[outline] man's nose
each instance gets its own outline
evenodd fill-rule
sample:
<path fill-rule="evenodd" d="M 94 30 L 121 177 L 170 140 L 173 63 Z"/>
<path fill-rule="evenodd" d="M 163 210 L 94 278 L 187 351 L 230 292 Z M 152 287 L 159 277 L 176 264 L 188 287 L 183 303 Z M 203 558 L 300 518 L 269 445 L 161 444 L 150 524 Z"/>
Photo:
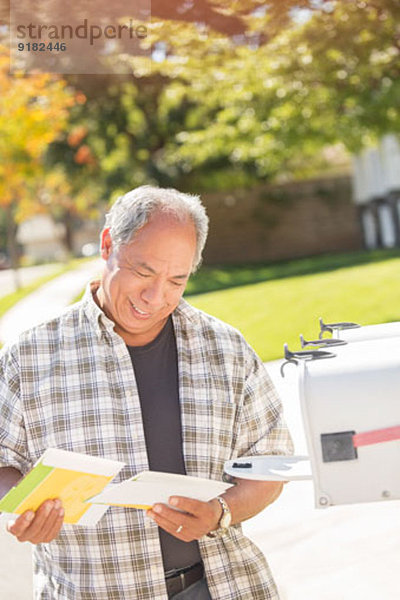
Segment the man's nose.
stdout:
<path fill-rule="evenodd" d="M 146 282 L 141 294 L 142 299 L 148 304 L 155 307 L 162 306 L 164 303 L 164 288 L 163 283 L 159 281 L 154 280 L 152 281 Z"/>

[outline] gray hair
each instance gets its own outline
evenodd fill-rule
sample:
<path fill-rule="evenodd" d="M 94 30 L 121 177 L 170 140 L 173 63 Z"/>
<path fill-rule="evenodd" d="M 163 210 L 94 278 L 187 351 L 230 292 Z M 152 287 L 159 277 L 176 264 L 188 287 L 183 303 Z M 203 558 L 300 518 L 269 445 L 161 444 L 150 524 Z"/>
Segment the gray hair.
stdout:
<path fill-rule="evenodd" d="M 136 232 L 146 224 L 154 213 L 160 211 L 174 216 L 178 221 L 183 222 L 190 218 L 195 227 L 197 243 L 192 268 L 192 274 L 199 267 L 208 232 L 208 219 L 205 209 L 198 196 L 183 193 L 171 188 L 167 189 L 159 188 L 147 185 L 139 187 L 118 198 L 106 216 L 105 226 L 109 228 L 112 241 L 116 249 L 132 240 Z"/>

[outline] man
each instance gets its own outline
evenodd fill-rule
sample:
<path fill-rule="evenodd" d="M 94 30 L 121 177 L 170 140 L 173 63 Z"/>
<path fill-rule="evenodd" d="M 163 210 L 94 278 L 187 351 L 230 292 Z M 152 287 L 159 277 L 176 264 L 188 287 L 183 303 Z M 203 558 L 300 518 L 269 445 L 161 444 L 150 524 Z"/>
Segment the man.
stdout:
<path fill-rule="evenodd" d="M 199 198 L 177 192 L 144 186 L 121 197 L 109 212 L 101 238 L 101 255 L 105 262 L 101 280 L 90 285 L 83 300 L 58 318 L 22 334 L 17 344 L 3 351 L 0 363 L 0 469 L 3 493 L 28 470 L 48 446 L 119 460 L 128 464 L 119 475 L 122 480 L 148 468 L 222 480 L 224 462 L 237 456 L 291 452 L 291 440 L 281 416 L 281 406 L 262 363 L 236 330 L 190 306 L 181 298 L 190 274 L 199 266 L 209 223 Z M 260 600 L 278 598 L 276 588 L 262 554 L 242 533 L 240 523 L 254 515 L 280 496 L 280 483 L 238 480 L 236 485 L 208 503 L 181 497 L 171 497 L 170 506 L 158 504 L 148 511 L 112 507 L 94 528 L 63 524 L 63 510 L 58 499 L 49 499 L 36 511 L 19 516 L 8 529 L 17 539 L 34 543 L 36 595 L 42 599 L 106 600 L 115 599 L 163 600 L 167 598 Z"/>

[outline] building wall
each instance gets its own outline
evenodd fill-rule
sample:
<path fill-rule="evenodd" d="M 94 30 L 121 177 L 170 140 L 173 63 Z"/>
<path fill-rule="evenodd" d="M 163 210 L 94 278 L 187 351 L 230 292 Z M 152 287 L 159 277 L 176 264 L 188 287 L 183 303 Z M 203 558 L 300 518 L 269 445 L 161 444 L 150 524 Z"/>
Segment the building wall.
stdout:
<path fill-rule="evenodd" d="M 352 202 L 351 178 L 347 176 L 324 179 L 317 179 L 271 186 L 264 186 L 248 190 L 239 190 L 234 193 L 206 194 L 202 196 L 210 218 L 210 232 L 203 261 L 207 264 L 257 262 L 280 260 L 331 252 L 349 251 L 362 248 L 362 238 L 357 209 Z"/>
<path fill-rule="evenodd" d="M 271 186 L 261 186 L 256 188 L 227 193 L 206 194 L 202 196 L 210 218 L 210 232 L 204 255 L 204 263 L 210 264 L 258 262 L 280 260 L 331 252 L 349 251 L 362 248 L 363 246 L 358 208 L 352 203 L 351 177 L 342 177 L 318 179 Z M 19 240 L 24 246 L 24 252 L 37 260 L 48 260 L 60 258 L 66 253 L 62 241 L 62 224 L 55 225 L 49 217 L 40 216 L 20 226 Z M 74 232 L 74 249 L 79 255 L 83 245 L 89 242 L 97 244 L 104 219 L 86 223 Z"/>
<path fill-rule="evenodd" d="M 36 215 L 28 219 L 19 225 L 17 236 L 17 240 L 23 247 L 23 253 L 35 262 L 50 261 L 61 261 L 67 259 L 67 252 L 62 242 L 64 234 L 64 226 L 60 223 L 56 224 L 49 215 L 42 214 Z"/>
<path fill-rule="evenodd" d="M 33 261 L 62 261 L 68 258 L 68 252 L 64 243 L 65 231 L 65 225 L 61 223 L 55 223 L 53 219 L 48 215 L 37 215 L 22 223 L 19 227 L 17 237 L 18 241 L 23 247 L 23 253 Z M 86 244 L 92 243 L 93 247 L 98 246 L 100 232 L 103 226 L 105 216 L 101 215 L 97 220 L 80 222 L 73 232 L 73 251 L 78 256 L 82 256 L 82 247 Z"/>

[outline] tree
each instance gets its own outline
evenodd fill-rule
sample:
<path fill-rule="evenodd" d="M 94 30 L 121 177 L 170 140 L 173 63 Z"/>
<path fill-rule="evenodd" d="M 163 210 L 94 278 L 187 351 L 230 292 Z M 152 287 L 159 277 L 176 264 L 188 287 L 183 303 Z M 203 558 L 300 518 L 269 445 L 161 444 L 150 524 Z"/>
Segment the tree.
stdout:
<path fill-rule="evenodd" d="M 106 196 L 145 182 L 199 189 L 213 188 L 252 183 L 260 174 L 251 154 L 245 159 L 232 135 L 218 135 L 224 128 L 224 122 L 213 130 L 210 125 L 218 106 L 209 103 L 202 93 L 204 86 L 211 101 L 220 90 L 218 101 L 222 107 L 227 98 L 226 90 L 213 76 L 219 77 L 228 61 L 243 60 L 240 51 L 261 46 L 290 20 L 290 11 L 294 6 L 313 7 L 314 2 L 287 0 L 269 3 L 267 11 L 265 2 L 258 0 L 237 0 L 233 2 L 203 0 L 193 3 L 174 0 L 170 3 L 152 2 L 152 20 L 148 25 L 149 36 L 147 41 L 154 49 L 152 73 L 141 78 L 112 76 L 71 78 L 88 98 L 87 103 L 72 112 L 71 127 L 86 128 L 84 147 L 98 167 L 90 171 L 104 186 Z M 52 147 L 51 158 L 55 162 L 63 161 L 71 181 L 83 168 L 76 164 L 79 148 L 72 150 L 65 135 L 64 140 Z M 184 143 L 186 132 L 197 127 L 198 123 L 209 131 L 208 141 L 202 144 L 201 150 L 205 158 L 185 154 Z M 110 6 L 97 5 L 98 14 L 116 16 L 121 9 L 121 3 L 117 2 Z M 207 79 L 211 77 L 215 90 L 209 94 Z M 165 56 L 165 60 L 157 62 L 157 55 Z M 131 57 L 132 63 L 138 64 L 138 57 Z M 243 132 L 243 137 L 248 138 L 250 133 Z"/>
<path fill-rule="evenodd" d="M 48 157 L 51 164 L 62 164 L 74 195 L 86 181 L 96 182 L 106 197 L 147 181 L 192 190 L 222 189 L 253 185 L 256 181 L 291 175 L 311 175 L 329 163 L 323 152 L 324 146 L 343 142 L 351 152 L 385 130 L 396 131 L 399 123 L 398 30 L 399 8 L 396 0 L 341 0 L 285 0 L 265 2 L 260 0 L 204 0 L 196 2 L 177 1 L 169 3 L 153 2 L 153 19 L 148 25 L 148 42 L 153 48 L 152 73 L 140 76 L 70 76 L 69 81 L 84 92 L 88 101 L 72 109 L 69 129 L 86 133 L 74 144 L 67 133 L 51 146 Z M 112 14 L 117 14 L 122 5 L 116 1 Z"/>
<path fill-rule="evenodd" d="M 50 143 L 55 140 L 67 123 L 69 108 L 75 103 L 72 91 L 67 88 L 65 81 L 46 75 L 34 75 L 27 77 L 21 75 L 9 76 L 9 53 L 4 47 L 0 47 L 0 205 L 5 213 L 7 228 L 8 248 L 13 268 L 18 267 L 18 256 L 16 244 L 16 234 L 19 221 L 37 212 L 45 209 L 41 193 L 45 176 L 44 157 Z"/>
<path fill-rule="evenodd" d="M 267 44 L 232 45 L 231 40 L 208 36 L 203 45 L 195 44 L 187 55 L 187 43 L 181 33 L 170 55 L 159 61 L 159 71 L 175 79 L 166 89 L 165 117 L 190 103 L 194 107 L 185 113 L 182 130 L 166 147 L 164 158 L 166 163 L 213 187 L 224 174 L 234 187 L 237 183 L 299 171 L 309 173 L 309 166 L 320 166 L 321 149 L 327 144 L 343 143 L 351 151 L 389 131 L 398 131 L 400 127 L 399 31 L 400 5 L 395 0 L 366 1 L 345 0 L 341 2 L 315 3 L 314 13 L 300 13 Z"/>
<path fill-rule="evenodd" d="M 310 126 L 320 124 L 323 119 L 326 138 L 342 140 L 351 151 L 357 151 L 375 137 L 379 137 L 388 132 L 400 132 L 400 34 L 398 25 L 400 18 L 400 5 L 398 0 L 348 0 L 335 3 L 333 12 L 317 14 L 289 39 L 291 56 L 280 69 L 286 81 L 301 82 L 303 90 L 307 90 L 307 123 L 304 128 L 306 135 L 317 134 Z M 299 104 L 299 89 L 289 96 L 290 102 Z M 319 137 L 324 138 L 324 132 L 319 131 Z"/>
<path fill-rule="evenodd" d="M 268 0 L 232 0 L 228 2 L 224 0 L 166 0 L 151 0 L 151 18 L 154 22 L 163 23 L 187 24 L 196 26 L 201 25 L 226 36 L 240 38 L 254 35 L 254 26 L 249 27 L 249 22 L 253 21 L 256 16 L 260 25 L 258 31 L 262 43 L 267 41 L 291 22 L 293 11 L 306 10 L 311 12 L 318 11 L 324 6 L 332 5 L 332 0 Z M 106 0 L 87 0 L 81 6 L 77 5 L 74 9 L 74 14 L 92 19 L 94 23 L 100 20 L 113 22 L 119 18 L 125 18 L 136 11 L 128 6 L 125 0 L 115 0 L 111 3 Z M 0 24 L 9 25 L 10 0 L 0 0 Z M 64 5 L 57 0 L 47 0 L 45 8 L 48 14 L 62 10 Z"/>

